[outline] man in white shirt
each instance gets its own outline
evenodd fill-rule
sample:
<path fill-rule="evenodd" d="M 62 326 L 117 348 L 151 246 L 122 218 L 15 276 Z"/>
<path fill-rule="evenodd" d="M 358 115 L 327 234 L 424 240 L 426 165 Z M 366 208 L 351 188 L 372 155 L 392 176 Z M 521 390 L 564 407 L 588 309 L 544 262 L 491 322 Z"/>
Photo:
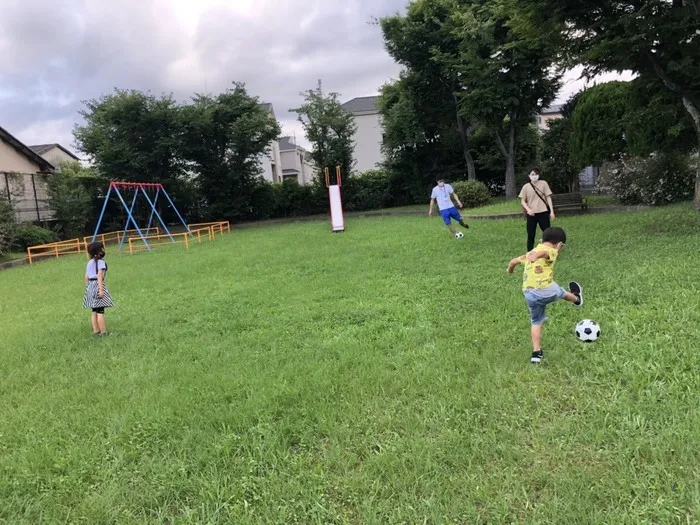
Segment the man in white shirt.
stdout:
<path fill-rule="evenodd" d="M 452 200 L 453 195 L 456 202 L 459 207 L 463 209 L 463 205 L 451 185 L 445 183 L 444 179 L 438 179 L 437 186 L 433 188 L 430 201 L 429 216 L 432 216 L 434 208 L 435 201 L 437 201 L 439 210 L 445 224 L 454 236 L 458 238 L 463 237 L 462 233 L 457 231 L 452 223 L 453 219 L 459 223 L 463 228 L 468 229 L 468 225 L 464 223 L 461 216 Z"/>

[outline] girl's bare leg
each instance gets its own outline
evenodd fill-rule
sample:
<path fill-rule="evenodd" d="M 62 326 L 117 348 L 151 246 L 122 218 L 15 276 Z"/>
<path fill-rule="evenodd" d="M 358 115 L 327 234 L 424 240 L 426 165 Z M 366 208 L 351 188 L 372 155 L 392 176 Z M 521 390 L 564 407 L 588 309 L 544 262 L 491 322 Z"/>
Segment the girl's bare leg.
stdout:
<path fill-rule="evenodd" d="M 96 320 L 98 328 L 99 333 L 104 334 L 106 333 L 106 325 L 105 321 L 104 314 L 96 314 Z"/>

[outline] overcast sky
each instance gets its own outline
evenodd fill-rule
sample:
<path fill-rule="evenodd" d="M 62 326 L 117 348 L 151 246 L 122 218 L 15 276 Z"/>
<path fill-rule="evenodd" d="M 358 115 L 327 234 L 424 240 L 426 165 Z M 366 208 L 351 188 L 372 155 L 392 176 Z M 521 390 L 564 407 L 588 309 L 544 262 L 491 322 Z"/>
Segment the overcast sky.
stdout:
<path fill-rule="evenodd" d="M 294 114 L 287 111 L 300 103 L 299 91 L 316 87 L 317 80 L 322 78 L 324 90 L 340 92 L 343 100 L 376 94 L 380 85 L 397 76 L 399 69 L 385 51 L 379 27 L 371 23 L 373 18 L 404 11 L 407 0 L 65 0 L 0 0 L 0 125 L 28 145 L 58 142 L 73 150 L 72 128 L 80 119 L 81 101 L 107 94 L 115 87 L 173 94 L 181 101 L 196 92 L 220 92 L 234 81 L 246 82 L 249 92 L 272 104 L 285 134 L 296 135 L 299 144 L 308 145 Z M 571 73 L 560 97 L 564 99 L 584 85 Z"/>

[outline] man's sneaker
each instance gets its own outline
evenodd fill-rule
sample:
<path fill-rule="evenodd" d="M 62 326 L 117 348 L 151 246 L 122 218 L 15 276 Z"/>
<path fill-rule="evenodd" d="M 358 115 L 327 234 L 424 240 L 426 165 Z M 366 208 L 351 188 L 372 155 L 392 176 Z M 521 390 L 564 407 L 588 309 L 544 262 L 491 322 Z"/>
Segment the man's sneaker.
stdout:
<path fill-rule="evenodd" d="M 569 282 L 569 291 L 578 297 L 578 302 L 572 304 L 576 305 L 575 306 L 580 308 L 583 304 L 583 300 L 582 287 L 576 282 Z"/>
<path fill-rule="evenodd" d="M 460 223 L 460 224 L 463 228 L 468 229 L 469 229 L 469 225 L 467 223 L 461 222 Z"/>
<path fill-rule="evenodd" d="M 543 350 L 538 350 L 540 351 L 534 352 L 532 354 L 531 359 L 531 363 L 536 364 L 537 364 L 541 363 L 544 359 Z"/>

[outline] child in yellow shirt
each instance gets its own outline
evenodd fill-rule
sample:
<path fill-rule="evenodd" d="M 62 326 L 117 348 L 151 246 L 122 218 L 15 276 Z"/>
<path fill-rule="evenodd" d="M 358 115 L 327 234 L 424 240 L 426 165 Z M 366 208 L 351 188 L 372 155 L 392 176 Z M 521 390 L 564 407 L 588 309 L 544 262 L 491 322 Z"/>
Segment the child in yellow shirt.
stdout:
<path fill-rule="evenodd" d="M 553 269 L 555 263 L 566 242 L 566 233 L 562 228 L 550 227 L 543 232 L 542 243 L 526 254 L 511 260 L 508 266 L 508 273 L 512 273 L 518 264 L 524 264 L 523 285 L 523 293 L 531 314 L 531 332 L 533 347 L 533 352 L 531 358 L 531 363 L 540 363 L 544 357 L 541 345 L 541 327 L 546 319 L 546 305 L 563 299 L 579 307 L 583 304 L 582 288 L 577 282 L 569 282 L 569 293 L 562 289 L 554 280 Z"/>

